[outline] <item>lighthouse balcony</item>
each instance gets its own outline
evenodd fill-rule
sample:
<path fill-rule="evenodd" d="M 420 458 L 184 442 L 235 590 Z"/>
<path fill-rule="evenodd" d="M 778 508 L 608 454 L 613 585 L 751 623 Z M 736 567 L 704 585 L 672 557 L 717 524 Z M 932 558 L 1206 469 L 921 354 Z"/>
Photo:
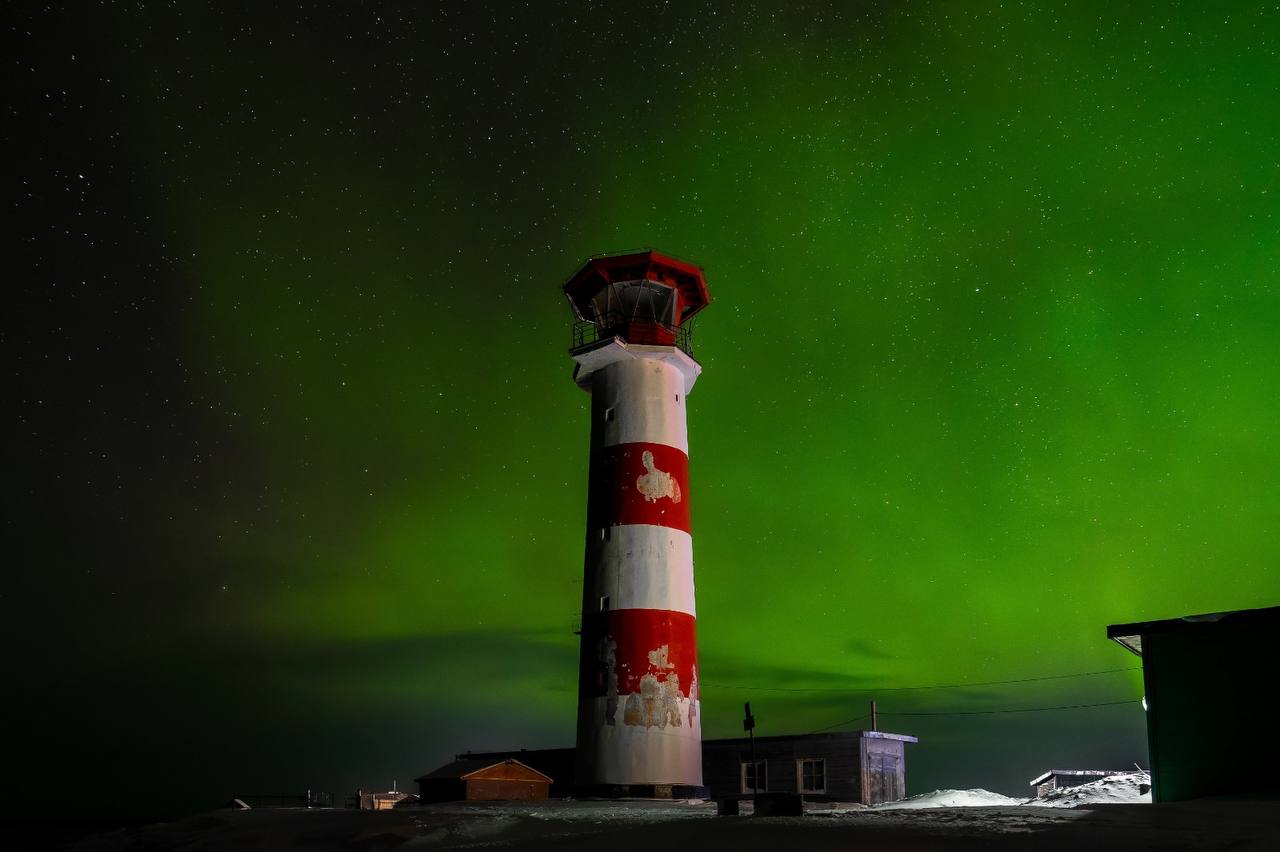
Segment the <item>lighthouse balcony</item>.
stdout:
<path fill-rule="evenodd" d="M 602 321 L 586 320 L 576 322 L 573 327 L 571 352 L 577 352 L 603 342 L 618 339 L 631 344 L 674 346 L 692 357 L 692 325 L 686 324 L 677 326 L 651 320 L 628 319 L 621 316 L 605 316 Z"/>

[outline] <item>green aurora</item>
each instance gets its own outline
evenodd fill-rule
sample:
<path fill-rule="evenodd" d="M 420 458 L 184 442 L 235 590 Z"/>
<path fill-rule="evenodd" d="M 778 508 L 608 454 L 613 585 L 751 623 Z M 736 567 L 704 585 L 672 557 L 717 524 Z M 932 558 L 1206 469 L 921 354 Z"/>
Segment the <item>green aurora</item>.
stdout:
<path fill-rule="evenodd" d="M 688 403 L 705 733 L 732 736 L 750 699 L 765 733 L 803 732 L 851 720 L 877 697 L 884 728 L 922 737 L 908 752 L 909 791 L 981 785 L 1013 794 L 1051 764 L 1124 766 L 1146 760 L 1139 671 L 941 691 L 900 689 L 1134 668 L 1138 661 L 1105 639 L 1106 624 L 1278 603 L 1280 329 L 1280 18 L 1273 4 L 925 3 L 430 5 L 317 13 L 126 8 L 26 15 L 25 91 L 14 110 L 29 126 L 21 270 L 28 308 L 12 372 L 19 378 L 7 526 L 27 569 L 3 597 L 16 637 L 52 633 L 17 671 L 29 688 L 15 711 L 33 739 L 9 747 L 43 781 L 93 763 L 114 777 L 120 800 L 187 775 L 163 807 L 209 806 L 240 792 L 400 785 L 460 750 L 572 743 L 590 400 L 570 381 L 570 312 L 557 287 L 589 254 L 649 245 L 704 266 L 713 297 L 693 337 L 704 373 Z M 921 717 L 893 715 L 1125 701 L 1126 705 L 1024 714 Z"/>

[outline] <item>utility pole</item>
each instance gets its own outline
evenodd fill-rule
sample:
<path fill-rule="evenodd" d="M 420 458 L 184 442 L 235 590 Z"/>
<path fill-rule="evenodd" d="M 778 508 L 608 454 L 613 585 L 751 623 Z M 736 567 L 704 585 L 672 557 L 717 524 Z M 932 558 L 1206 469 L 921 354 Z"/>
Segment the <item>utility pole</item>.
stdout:
<path fill-rule="evenodd" d="M 749 732 L 752 787 L 753 814 L 758 814 L 758 794 L 760 781 L 759 776 L 759 766 L 756 760 L 756 755 L 754 747 L 754 735 L 755 719 L 751 712 L 750 702 L 745 702 L 744 707 L 744 718 L 743 725 L 745 730 Z"/>
<path fill-rule="evenodd" d="M 873 731 L 878 731 L 877 708 L 876 700 L 870 700 L 870 715 L 871 725 L 870 729 Z"/>

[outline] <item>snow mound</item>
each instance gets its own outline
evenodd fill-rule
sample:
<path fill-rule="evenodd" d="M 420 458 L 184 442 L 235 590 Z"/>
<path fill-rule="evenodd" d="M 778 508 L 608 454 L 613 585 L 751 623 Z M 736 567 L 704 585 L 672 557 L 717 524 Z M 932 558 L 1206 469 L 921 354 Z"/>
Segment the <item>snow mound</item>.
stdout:
<path fill-rule="evenodd" d="M 1015 806 L 1023 804 L 1024 800 L 1013 798 L 980 788 L 965 790 L 939 790 L 910 797 L 904 800 L 876 805 L 872 810 L 913 809 L 949 807 Z"/>
<path fill-rule="evenodd" d="M 1027 804 L 1051 807 L 1069 808 L 1097 804 L 1130 804 L 1151 802 L 1150 779 L 1147 772 L 1134 772 L 1109 776 L 1086 784 L 1058 789 L 1043 798 L 1030 800 Z"/>
<path fill-rule="evenodd" d="M 939 790 L 910 797 L 900 801 L 876 805 L 872 810 L 912 809 L 956 807 L 1029 806 L 1063 808 L 1071 808 L 1101 804 L 1134 804 L 1151 802 L 1149 775 L 1143 771 L 1113 775 L 1081 785 L 1059 789 L 1043 798 L 1026 800 L 1008 797 L 985 789 L 953 790 Z"/>

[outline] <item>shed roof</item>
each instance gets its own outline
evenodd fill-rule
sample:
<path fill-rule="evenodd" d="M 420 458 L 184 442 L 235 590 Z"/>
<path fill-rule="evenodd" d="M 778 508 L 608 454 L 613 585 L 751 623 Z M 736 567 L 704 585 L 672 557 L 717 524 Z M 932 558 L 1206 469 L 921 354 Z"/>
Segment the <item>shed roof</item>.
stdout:
<path fill-rule="evenodd" d="M 1031 781 L 1029 786 L 1036 786 L 1042 783 L 1051 777 L 1058 776 L 1076 776 L 1105 777 L 1116 775 L 1124 774 L 1127 770 L 1068 770 L 1054 769 L 1046 772 Z"/>
<path fill-rule="evenodd" d="M 1221 612 L 1186 616 L 1179 618 L 1113 625 L 1107 627 L 1107 636 L 1138 656 L 1142 656 L 1142 636 L 1160 633 L 1190 633 L 1212 629 L 1212 625 L 1237 626 L 1269 625 L 1280 629 L 1280 605 L 1271 607 Z"/>
<path fill-rule="evenodd" d="M 483 759 L 466 758 L 455 760 L 413 780 L 415 781 L 447 779 L 465 779 L 484 776 L 486 770 L 509 766 L 518 768 L 520 775 L 525 776 L 527 780 L 538 780 L 552 782 L 552 778 L 514 759 Z"/>

